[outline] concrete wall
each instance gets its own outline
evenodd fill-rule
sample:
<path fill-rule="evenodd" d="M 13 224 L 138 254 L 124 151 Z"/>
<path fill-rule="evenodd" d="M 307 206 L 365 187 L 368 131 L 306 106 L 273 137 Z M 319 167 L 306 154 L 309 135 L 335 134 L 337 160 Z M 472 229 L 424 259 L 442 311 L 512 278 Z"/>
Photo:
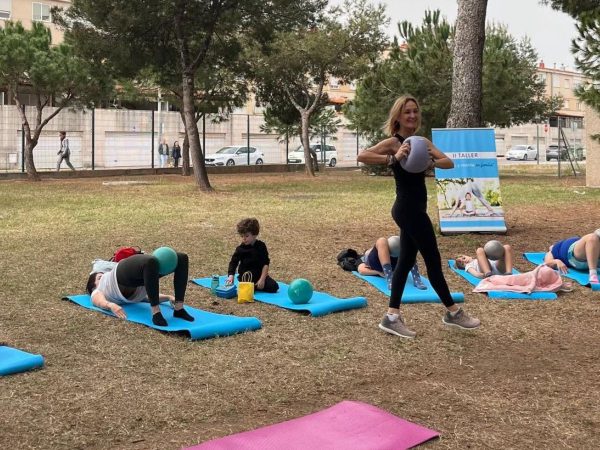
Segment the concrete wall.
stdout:
<path fill-rule="evenodd" d="M 56 163 L 56 155 L 59 145 L 58 132 L 64 130 L 69 138 L 71 151 L 71 161 L 76 168 L 92 168 L 92 147 L 94 152 L 94 168 L 149 168 L 158 165 L 158 142 L 164 138 L 170 146 L 177 140 L 182 146 L 185 131 L 178 112 L 107 109 L 97 109 L 93 112 L 89 110 L 63 110 L 46 125 L 34 150 L 34 162 L 39 170 L 52 170 Z M 227 145 L 246 145 L 249 136 L 250 144 L 263 152 L 265 164 L 285 164 L 287 159 L 285 142 L 279 142 L 277 135 L 262 133 L 260 128 L 263 123 L 263 115 L 231 115 L 229 120 L 218 123 L 206 118 L 205 145 L 204 149 L 207 154 Z M 0 171 L 17 171 L 21 169 L 22 154 L 21 121 L 15 105 L 0 105 Z M 344 127 L 340 127 L 335 139 L 327 138 L 327 143 L 336 147 L 338 155 L 337 162 L 355 163 L 357 151 L 356 134 Z M 27 106 L 26 113 L 29 123 L 35 124 L 36 107 Z M 301 143 L 297 138 L 289 141 L 289 151 L 293 151 Z M 55 108 L 45 108 L 42 119 L 50 115 Z M 199 125 L 201 144 L 203 140 L 203 124 L 200 120 Z M 362 141 L 358 142 L 359 149 L 366 144 Z M 314 138 L 314 142 L 320 142 L 320 138 Z"/>

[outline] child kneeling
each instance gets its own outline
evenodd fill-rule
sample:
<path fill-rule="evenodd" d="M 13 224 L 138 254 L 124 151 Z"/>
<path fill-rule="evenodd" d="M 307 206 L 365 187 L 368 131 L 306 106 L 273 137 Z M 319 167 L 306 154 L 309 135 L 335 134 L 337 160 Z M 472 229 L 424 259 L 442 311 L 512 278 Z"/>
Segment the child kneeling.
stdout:
<path fill-rule="evenodd" d="M 244 273 L 249 272 L 252 274 L 252 280 L 255 285 L 255 290 L 271 293 L 277 292 L 279 288 L 278 283 L 268 275 L 270 261 L 268 251 L 266 245 L 263 241 L 257 239 L 260 229 L 258 220 L 254 218 L 249 218 L 241 220 L 237 225 L 237 231 L 243 241 L 235 250 L 231 258 L 228 268 L 228 278 L 226 282 L 227 286 L 233 284 L 235 272 L 238 271 L 240 280 Z"/>

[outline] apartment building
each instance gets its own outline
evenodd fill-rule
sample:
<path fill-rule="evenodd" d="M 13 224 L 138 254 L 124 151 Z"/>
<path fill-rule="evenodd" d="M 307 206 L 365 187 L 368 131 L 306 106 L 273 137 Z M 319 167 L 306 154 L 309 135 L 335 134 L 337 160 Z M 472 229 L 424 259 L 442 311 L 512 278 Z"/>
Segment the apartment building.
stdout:
<path fill-rule="evenodd" d="M 574 147 L 585 146 L 586 135 L 585 130 L 585 122 L 586 110 L 585 106 L 575 95 L 575 89 L 586 80 L 583 75 L 564 66 L 556 67 L 557 66 L 547 67 L 541 60 L 537 71 L 539 79 L 545 83 L 545 91 L 548 96 L 560 95 L 563 99 L 562 107 L 557 111 L 555 116 L 542 118 L 536 123 L 530 123 L 508 128 L 496 128 L 497 153 L 502 154 L 511 147 L 515 145 L 532 145 L 540 150 L 540 159 L 545 160 L 545 151 L 548 146 L 558 144 L 559 138 L 559 123 L 570 145 Z"/>
<path fill-rule="evenodd" d="M 0 0 L 0 27 L 4 27 L 4 22 L 9 20 L 15 22 L 19 21 L 23 24 L 25 28 L 31 28 L 32 22 L 43 22 L 46 26 L 50 28 L 52 35 L 52 42 L 56 44 L 62 42 L 63 38 L 63 32 L 52 24 L 50 11 L 52 7 L 68 8 L 70 4 L 70 0 L 46 0 L 40 1 L 18 0 Z"/>

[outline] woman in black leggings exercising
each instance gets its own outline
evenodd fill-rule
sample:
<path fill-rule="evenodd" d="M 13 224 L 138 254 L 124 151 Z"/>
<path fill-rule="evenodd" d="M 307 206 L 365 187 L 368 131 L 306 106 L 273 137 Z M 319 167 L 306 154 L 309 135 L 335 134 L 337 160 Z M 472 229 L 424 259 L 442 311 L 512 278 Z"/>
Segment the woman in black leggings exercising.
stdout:
<path fill-rule="evenodd" d="M 159 305 L 160 301 L 172 301 L 174 309 L 173 316 L 189 321 L 194 321 L 193 317 L 186 312 L 183 306 L 188 279 L 188 256 L 184 253 L 177 252 L 177 265 L 174 272 L 174 290 L 175 296 L 159 294 L 159 264 L 157 258 L 148 254 L 139 254 L 131 256 L 120 261 L 113 270 L 106 272 L 94 272 L 89 276 L 86 289 L 91 296 L 92 303 L 97 307 L 109 310 L 119 318 L 127 318 L 121 305 L 146 301 L 150 302 L 152 313 L 152 322 L 159 327 L 168 325 L 160 310 Z"/>
<path fill-rule="evenodd" d="M 379 328 L 389 333 L 406 338 L 414 338 L 417 333 L 407 328 L 400 314 L 399 308 L 407 277 L 416 260 L 417 252 L 420 252 L 424 260 L 430 282 L 448 311 L 443 318 L 444 324 L 465 329 L 479 328 L 480 320 L 470 317 L 460 308 L 453 301 L 442 271 L 441 257 L 437 245 L 435 233 L 430 219 L 427 213 L 427 193 L 425 181 L 425 173 L 411 173 L 402 168 L 399 162 L 410 154 L 410 144 L 404 139 L 414 135 L 421 125 L 421 117 L 420 108 L 416 99 L 410 96 L 400 96 L 391 109 L 385 127 L 386 133 L 392 136 L 361 152 L 358 156 L 358 161 L 368 164 L 387 164 L 393 172 L 396 186 L 396 199 L 392 209 L 392 216 L 400 229 L 400 257 L 393 274 L 391 292 L 388 311 L 379 324 Z M 454 162 L 430 142 L 426 140 L 431 158 L 430 168 L 448 169 L 454 167 Z"/>

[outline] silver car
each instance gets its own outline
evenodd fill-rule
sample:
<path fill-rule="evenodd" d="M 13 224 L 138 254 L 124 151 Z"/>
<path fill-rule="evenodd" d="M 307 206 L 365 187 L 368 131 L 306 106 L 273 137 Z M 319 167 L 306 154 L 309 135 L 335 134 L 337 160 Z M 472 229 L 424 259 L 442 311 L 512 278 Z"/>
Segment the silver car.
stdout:
<path fill-rule="evenodd" d="M 262 165 L 264 162 L 264 155 L 261 151 L 254 147 L 240 146 L 227 146 L 221 148 L 214 153 L 205 155 L 205 164 L 208 166 L 225 166 L 248 165 L 248 160 L 251 165 Z"/>

